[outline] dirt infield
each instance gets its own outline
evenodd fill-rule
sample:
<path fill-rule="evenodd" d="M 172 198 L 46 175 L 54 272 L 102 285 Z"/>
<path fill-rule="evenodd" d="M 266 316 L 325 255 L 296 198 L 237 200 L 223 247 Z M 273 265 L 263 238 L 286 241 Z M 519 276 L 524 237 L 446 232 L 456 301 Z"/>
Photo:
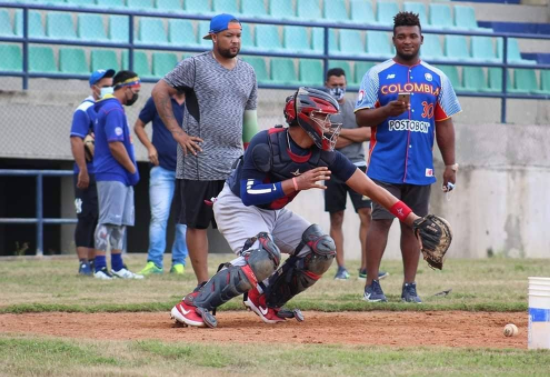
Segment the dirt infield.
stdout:
<path fill-rule="evenodd" d="M 433 346 L 511 348 L 527 349 L 527 313 L 417 312 L 343 312 L 335 313 L 305 312 L 306 321 L 299 323 L 293 320 L 273 325 L 265 324 L 251 312 L 218 312 L 219 328 L 213 329 L 187 328 L 176 326 L 167 313 L 98 313 L 94 314 L 70 313 L 0 314 L 0 333 L 11 333 L 38 334 L 59 337 L 110 340 L 156 339 L 169 341 L 266 342 L 314 344 L 336 344 L 410 346 Z M 504 324 L 512 322 L 521 330 L 517 337 L 507 338 L 502 335 Z"/>

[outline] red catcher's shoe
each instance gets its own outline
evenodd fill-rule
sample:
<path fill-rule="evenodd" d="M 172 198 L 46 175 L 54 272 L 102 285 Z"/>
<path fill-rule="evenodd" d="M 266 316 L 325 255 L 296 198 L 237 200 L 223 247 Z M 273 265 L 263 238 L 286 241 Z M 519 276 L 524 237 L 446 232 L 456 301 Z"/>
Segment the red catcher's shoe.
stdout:
<path fill-rule="evenodd" d="M 257 288 L 252 288 L 254 289 L 249 290 L 244 304 L 259 316 L 265 323 L 269 323 L 271 324 L 281 322 L 286 320 L 277 315 L 278 309 L 268 308 L 266 304 L 266 299 L 264 294 L 260 294 Z"/>
<path fill-rule="evenodd" d="M 181 323 L 185 324 L 189 326 L 200 327 L 205 327 L 205 324 L 202 318 L 196 311 L 196 307 L 188 304 L 183 300 L 171 309 L 171 318 Z"/>

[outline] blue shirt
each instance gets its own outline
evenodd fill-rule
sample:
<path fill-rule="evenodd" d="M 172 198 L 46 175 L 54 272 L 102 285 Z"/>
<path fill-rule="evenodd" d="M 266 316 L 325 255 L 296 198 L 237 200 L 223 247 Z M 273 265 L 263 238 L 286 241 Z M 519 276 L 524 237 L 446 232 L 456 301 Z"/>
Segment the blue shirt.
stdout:
<path fill-rule="evenodd" d="M 95 106 L 97 117 L 94 128 L 95 136 L 95 148 L 94 165 L 96 181 L 119 181 L 130 187 L 130 178 L 131 174 L 113 157 L 109 148 L 109 142 L 122 142 L 127 151 L 130 158 L 137 167 L 135 157 L 133 143 L 131 138 L 129 125 L 123 107 L 117 99 L 111 95 L 107 95 L 97 102 Z"/>
<path fill-rule="evenodd" d="M 366 73 L 362 80 L 355 111 L 381 107 L 392 101 L 397 99 L 399 93 L 410 92 L 410 110 L 396 117 L 390 117 L 372 129 L 367 174 L 370 178 L 389 183 L 398 184 L 429 185 L 436 181 L 433 165 L 433 148 L 436 122 L 443 121 L 462 110 L 450 81 L 442 71 L 422 61 L 411 67 L 399 64 L 392 59 L 375 66 Z"/>
<path fill-rule="evenodd" d="M 73 115 L 72 125 L 71 126 L 70 137 L 78 137 L 83 139 L 93 130 L 93 126 L 96 118 L 96 114 L 94 109 L 95 99 L 91 96 L 85 99 L 76 109 Z M 94 174 L 93 162 L 87 162 L 87 169 L 89 174 Z M 74 173 L 78 174 L 80 170 L 76 162 L 74 165 Z"/>
<path fill-rule="evenodd" d="M 171 133 L 164 124 L 158 113 L 152 97 L 151 96 L 139 114 L 139 119 L 145 124 L 152 122 L 153 131 L 152 136 L 152 143 L 155 147 L 158 153 L 159 165 L 163 168 L 172 171 L 176 171 L 177 161 L 177 143 L 174 139 Z M 171 98 L 172 107 L 174 116 L 179 126 L 182 126 L 185 104 L 179 104 L 175 99 Z"/>

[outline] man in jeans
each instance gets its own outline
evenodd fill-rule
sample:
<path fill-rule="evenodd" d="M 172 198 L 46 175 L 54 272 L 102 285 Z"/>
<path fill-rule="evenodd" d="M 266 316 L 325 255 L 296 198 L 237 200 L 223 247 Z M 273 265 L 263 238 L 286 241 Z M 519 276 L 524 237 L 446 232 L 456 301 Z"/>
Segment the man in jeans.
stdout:
<path fill-rule="evenodd" d="M 140 274 L 147 275 L 154 273 L 163 273 L 163 256 L 166 246 L 166 231 L 171 205 L 175 190 L 177 157 L 177 143 L 160 118 L 157 111 L 152 96 L 141 111 L 134 125 L 134 130 L 141 143 L 147 148 L 150 162 L 152 166 L 150 172 L 149 191 L 151 214 L 151 220 L 149 230 L 149 246 L 147 264 Z M 176 223 L 175 239 L 172 248 L 172 266 L 169 272 L 177 274 L 183 274 L 185 269 L 185 263 L 188 253 L 186 242 L 187 225 Z M 171 97 L 172 107 L 175 118 L 180 128 L 183 120 L 185 95 L 179 92 Z M 152 121 L 152 143 L 145 131 L 145 126 Z"/>

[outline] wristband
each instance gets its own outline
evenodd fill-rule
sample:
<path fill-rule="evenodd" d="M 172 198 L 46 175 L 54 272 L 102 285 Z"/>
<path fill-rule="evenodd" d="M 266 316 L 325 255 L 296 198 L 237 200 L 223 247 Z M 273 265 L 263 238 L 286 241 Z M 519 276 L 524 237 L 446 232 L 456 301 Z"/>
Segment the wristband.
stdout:
<path fill-rule="evenodd" d="M 293 176 L 292 180 L 294 187 L 295 191 L 299 191 L 299 190 L 296 178 L 294 177 Z"/>
<path fill-rule="evenodd" d="M 397 217 L 400 221 L 404 222 L 405 220 L 412 211 L 404 202 L 400 201 L 397 201 L 390 209 L 390 213 L 391 213 Z"/>

